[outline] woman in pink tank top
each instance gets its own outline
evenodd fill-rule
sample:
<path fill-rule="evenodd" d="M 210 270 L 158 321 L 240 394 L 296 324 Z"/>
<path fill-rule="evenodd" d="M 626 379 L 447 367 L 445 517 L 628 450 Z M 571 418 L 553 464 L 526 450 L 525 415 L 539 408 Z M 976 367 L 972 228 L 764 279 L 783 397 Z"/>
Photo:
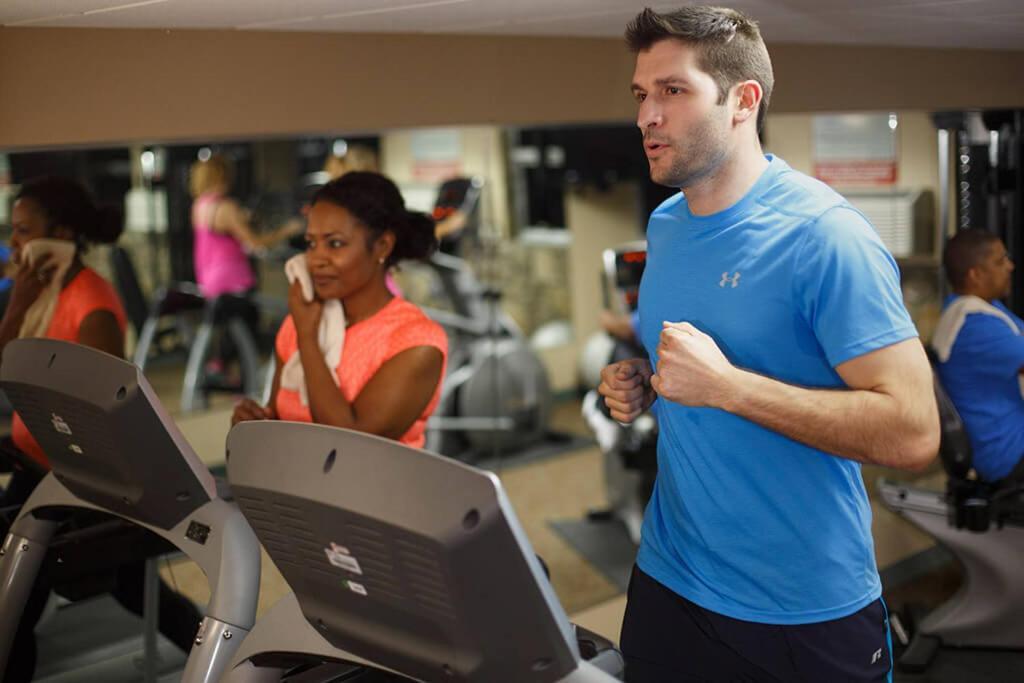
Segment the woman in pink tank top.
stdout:
<path fill-rule="evenodd" d="M 236 201 L 226 196 L 230 186 L 230 169 L 225 157 L 214 155 L 207 160 L 194 163 L 190 175 L 190 187 L 194 200 L 192 210 L 192 222 L 194 230 L 194 268 L 198 285 L 204 297 L 213 298 L 222 294 L 238 294 L 254 288 L 256 281 L 245 250 L 256 251 L 270 246 L 300 231 L 301 221 L 289 222 L 276 231 L 266 234 L 257 234 L 252 230 L 247 213 Z"/>
<path fill-rule="evenodd" d="M 377 434 L 417 447 L 423 446 L 426 421 L 438 402 L 447 354 L 447 338 L 443 329 L 414 305 L 392 294 L 385 282 L 389 267 L 402 260 L 427 258 L 437 247 L 433 221 L 423 214 L 407 211 L 396 185 L 382 175 L 367 172 L 351 172 L 325 185 L 315 195 L 308 215 L 306 263 L 316 292 L 313 302 L 305 302 L 297 280 L 289 292 L 289 314 L 277 336 L 277 368 L 270 403 L 264 407 L 247 398 L 237 405 L 232 420 L 279 419 L 315 422 Z M 324 302 L 334 299 L 341 301 L 346 325 L 340 359 L 335 367 L 329 367 L 317 339 Z M 306 392 L 282 387 L 282 369 L 295 353 L 301 364 Z"/>

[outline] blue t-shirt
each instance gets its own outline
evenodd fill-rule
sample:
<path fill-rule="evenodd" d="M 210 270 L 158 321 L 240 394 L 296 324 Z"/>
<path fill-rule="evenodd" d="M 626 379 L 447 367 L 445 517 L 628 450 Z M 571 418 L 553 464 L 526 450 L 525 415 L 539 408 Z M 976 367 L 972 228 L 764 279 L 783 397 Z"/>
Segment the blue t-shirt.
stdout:
<path fill-rule="evenodd" d="M 833 367 L 869 352 L 918 335 L 902 302 L 898 268 L 866 218 L 826 185 L 792 170 L 784 161 L 769 155 L 769 166 L 745 197 L 732 207 L 711 216 L 692 216 L 682 193 L 669 199 L 652 214 L 647 232 L 648 258 L 639 295 L 642 341 L 654 364 L 663 321 L 687 321 L 714 338 L 732 364 L 790 384 L 813 388 L 846 388 Z M 811 448 L 740 417 L 718 409 L 685 407 L 662 399 L 655 402 L 659 429 L 657 482 L 644 519 L 638 565 L 645 573 L 703 608 L 737 619 L 774 624 L 812 623 L 849 616 L 881 595 L 871 533 L 871 511 L 858 463 Z"/>
<path fill-rule="evenodd" d="M 954 344 L 948 361 L 938 365 L 939 378 L 962 418 L 971 443 L 974 467 L 984 480 L 993 481 L 1006 477 L 1024 454 L 1024 403 L 1019 382 L 1019 373 L 1024 367 L 1024 337 L 1019 332 L 1024 329 L 1024 322 L 1005 307 L 1000 301 L 992 304 L 1006 313 L 1017 324 L 1018 332 L 1014 333 L 1003 319 L 984 313 L 968 314 Z M 947 307 L 956 297 L 951 295 L 946 302 Z"/>

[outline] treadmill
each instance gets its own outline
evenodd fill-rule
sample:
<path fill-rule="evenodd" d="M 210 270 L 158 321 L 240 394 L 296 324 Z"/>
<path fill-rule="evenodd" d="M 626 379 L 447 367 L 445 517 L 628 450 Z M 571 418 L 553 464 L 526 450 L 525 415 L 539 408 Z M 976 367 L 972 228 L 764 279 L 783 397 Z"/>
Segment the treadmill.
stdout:
<path fill-rule="evenodd" d="M 214 480 L 162 407 L 141 371 L 131 363 L 88 347 L 49 339 L 24 339 L 10 342 L 4 350 L 0 384 L 53 466 L 24 504 L 0 549 L 0 672 L 5 671 L 11 640 L 56 530 L 76 510 L 99 510 L 149 530 L 176 547 L 200 566 L 210 583 L 211 599 L 181 680 L 186 683 L 215 683 L 255 621 L 260 576 L 260 551 L 255 535 L 238 508 L 219 497 Z"/>
<path fill-rule="evenodd" d="M 258 420 L 237 425 L 228 436 L 228 476 L 235 498 L 292 591 L 260 619 L 235 655 L 224 681 L 419 681 L 491 683 L 610 682 L 622 673 L 623 659 L 608 641 L 570 625 L 496 475 L 377 436 L 314 424 Z"/>

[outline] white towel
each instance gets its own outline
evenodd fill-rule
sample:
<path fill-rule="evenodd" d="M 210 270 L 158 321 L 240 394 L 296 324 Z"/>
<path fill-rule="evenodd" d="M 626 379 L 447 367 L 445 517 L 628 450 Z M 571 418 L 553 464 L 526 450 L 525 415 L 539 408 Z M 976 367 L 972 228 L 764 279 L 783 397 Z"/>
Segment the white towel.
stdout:
<path fill-rule="evenodd" d="M 324 303 L 318 330 L 318 344 L 336 385 L 339 381 L 336 370 L 340 362 L 344 341 L 346 325 L 344 310 L 340 300 L 332 299 Z M 281 388 L 299 392 L 302 405 L 308 405 L 308 391 L 298 349 L 286 362 L 282 370 L 280 384 Z M 299 254 L 289 259 L 285 265 L 285 271 L 289 285 L 298 279 L 302 289 L 303 297 L 307 302 L 313 300 L 314 296 L 313 284 L 308 268 L 305 254 Z"/>
<path fill-rule="evenodd" d="M 981 298 L 973 295 L 964 295 L 957 298 L 946 307 L 942 313 L 934 331 L 931 344 L 940 362 L 946 363 L 951 355 L 954 344 L 965 322 L 968 315 L 978 313 L 994 316 L 1006 323 L 1015 334 L 1019 335 L 1020 331 L 1014 321 L 1003 311 Z M 1024 376 L 1019 381 L 1022 396 L 1024 396 Z"/>
<path fill-rule="evenodd" d="M 51 256 L 47 268 L 54 267 L 56 268 L 47 286 L 29 308 L 26 313 L 18 334 L 19 338 L 34 338 L 44 336 L 51 322 L 64 279 L 77 250 L 76 244 L 68 240 L 38 238 L 28 242 L 21 251 L 21 263 L 30 266 L 47 254 Z"/>

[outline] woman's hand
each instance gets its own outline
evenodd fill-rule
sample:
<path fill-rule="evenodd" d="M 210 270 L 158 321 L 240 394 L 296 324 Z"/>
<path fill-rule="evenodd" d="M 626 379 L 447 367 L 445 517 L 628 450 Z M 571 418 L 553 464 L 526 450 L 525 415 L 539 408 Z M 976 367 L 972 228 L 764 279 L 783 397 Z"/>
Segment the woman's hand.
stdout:
<path fill-rule="evenodd" d="M 231 423 L 232 427 L 240 422 L 260 420 L 276 419 L 276 415 L 272 409 L 262 406 L 251 399 L 245 398 L 236 405 L 233 412 Z"/>
<path fill-rule="evenodd" d="M 290 287 L 288 301 L 289 309 L 299 337 L 310 336 L 316 338 L 322 313 L 323 303 L 315 298 L 312 302 L 307 302 L 303 297 L 300 283 L 296 280 Z"/>
<path fill-rule="evenodd" d="M 26 312 L 51 282 L 57 269 L 51 254 L 43 254 L 34 264 L 22 263 L 15 274 L 9 307 L 15 311 L 22 313 Z"/>

